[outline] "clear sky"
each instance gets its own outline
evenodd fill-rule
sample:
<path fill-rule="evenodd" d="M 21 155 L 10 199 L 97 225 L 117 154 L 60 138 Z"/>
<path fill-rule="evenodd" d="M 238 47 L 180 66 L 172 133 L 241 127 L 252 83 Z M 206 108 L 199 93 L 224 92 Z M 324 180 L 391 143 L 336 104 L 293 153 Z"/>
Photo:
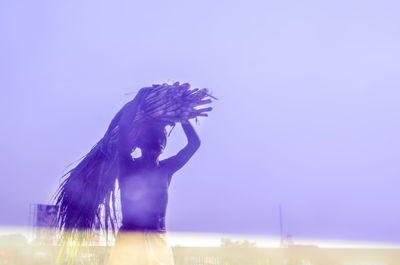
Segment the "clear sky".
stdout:
<path fill-rule="evenodd" d="M 179 81 L 191 83 L 193 87 L 207 87 L 218 99 L 210 116 L 195 126 L 202 140 L 202 146 L 185 168 L 175 175 L 171 185 L 166 228 L 178 232 L 229 233 L 268 236 L 279 236 L 279 202 L 283 207 L 285 233 L 294 237 L 400 243 L 400 208 L 399 204 L 400 144 L 400 34 L 399 1 L 365 1 L 296 1 L 292 0 L 268 1 L 81 1 L 0 1 L 0 109 L 2 113 L 0 167 L 0 226 L 29 225 L 29 203 L 49 203 L 66 166 L 86 153 L 101 138 L 113 116 L 140 88 L 154 83 Z M 174 154 L 186 144 L 181 127 L 173 129 L 164 158 Z"/>

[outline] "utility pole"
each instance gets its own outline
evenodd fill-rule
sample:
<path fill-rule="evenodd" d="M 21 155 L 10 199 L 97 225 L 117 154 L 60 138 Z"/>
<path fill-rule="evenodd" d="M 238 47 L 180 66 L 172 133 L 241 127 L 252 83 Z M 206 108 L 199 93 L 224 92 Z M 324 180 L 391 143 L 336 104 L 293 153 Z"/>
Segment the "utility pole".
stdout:
<path fill-rule="evenodd" d="M 280 246 L 282 247 L 284 242 L 283 233 L 283 222 L 282 211 L 282 207 L 280 203 L 279 206 L 279 214 L 280 230 Z"/>

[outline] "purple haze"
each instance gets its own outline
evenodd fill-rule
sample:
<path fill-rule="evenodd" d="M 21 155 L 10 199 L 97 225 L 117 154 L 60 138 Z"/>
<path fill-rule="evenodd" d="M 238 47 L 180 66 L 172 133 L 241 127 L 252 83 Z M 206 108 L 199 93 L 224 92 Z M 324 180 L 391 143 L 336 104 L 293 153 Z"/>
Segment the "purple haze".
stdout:
<path fill-rule="evenodd" d="M 102 136 L 115 113 L 142 87 L 155 83 L 181 81 L 190 83 L 195 87 L 208 87 L 218 99 L 209 118 L 202 119 L 196 129 L 202 141 L 202 146 L 192 159 L 172 180 L 167 216 L 167 228 L 172 231 L 235 233 L 266 235 L 279 235 L 278 204 L 283 204 L 286 232 L 298 237 L 357 240 L 400 243 L 400 210 L 398 193 L 400 168 L 400 77 L 400 22 L 398 1 L 292 1 L 165 2 L 161 1 L 134 2 L 124 1 L 4 1 L 0 3 L 0 78 L 2 119 L 0 169 L 2 188 L 0 195 L 0 225 L 29 225 L 29 203 L 47 203 L 57 188 L 65 167 L 86 153 Z M 178 125 L 172 132 L 164 158 L 173 155 L 185 145 L 185 138 Z"/>

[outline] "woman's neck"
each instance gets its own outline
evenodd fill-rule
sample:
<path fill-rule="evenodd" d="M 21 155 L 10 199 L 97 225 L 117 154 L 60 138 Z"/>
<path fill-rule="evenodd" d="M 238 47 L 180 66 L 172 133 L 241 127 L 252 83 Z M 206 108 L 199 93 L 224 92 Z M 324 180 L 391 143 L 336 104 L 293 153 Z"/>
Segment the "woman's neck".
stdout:
<path fill-rule="evenodd" d="M 145 156 L 142 156 L 136 159 L 135 160 L 139 162 L 143 167 L 150 168 L 157 167 L 159 164 L 159 160 L 158 158 L 154 160 L 154 159 L 149 158 Z"/>

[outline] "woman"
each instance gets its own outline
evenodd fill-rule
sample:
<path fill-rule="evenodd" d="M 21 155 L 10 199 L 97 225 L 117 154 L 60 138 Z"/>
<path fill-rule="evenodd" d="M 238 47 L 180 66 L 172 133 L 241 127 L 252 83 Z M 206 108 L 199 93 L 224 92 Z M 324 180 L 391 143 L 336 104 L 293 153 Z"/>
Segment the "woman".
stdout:
<path fill-rule="evenodd" d="M 132 160 L 130 153 L 131 147 L 128 141 L 121 141 L 120 150 L 125 150 L 120 155 L 120 173 L 118 177 L 121 197 L 122 223 L 110 261 L 109 265 L 120 264 L 173 264 L 172 253 L 166 242 L 165 217 L 168 198 L 168 188 L 173 174 L 187 162 L 200 146 L 200 140 L 189 121 L 183 121 L 182 126 L 189 143 L 176 155 L 165 160 L 159 161 L 159 156 L 166 146 L 166 132 L 163 125 L 149 123 L 145 125 L 145 137 L 141 137 L 137 144 L 142 154 L 140 158 Z"/>
<path fill-rule="evenodd" d="M 115 232 L 117 223 L 116 206 L 116 193 L 115 184 L 118 179 L 121 198 L 122 225 L 118 234 L 115 247 L 110 259 L 110 265 L 119 264 L 162 264 L 166 265 L 173 264 L 172 253 L 165 240 L 165 217 L 168 198 L 168 188 L 172 175 L 184 165 L 198 149 L 200 141 L 188 119 L 206 115 L 212 108 L 195 109 L 195 107 L 212 102 L 205 97 L 211 97 L 206 89 L 197 89 L 191 90 L 189 84 L 181 84 L 177 82 L 172 85 L 165 84 L 142 88 L 134 99 L 126 104 L 117 114 L 112 121 L 105 135 L 82 160 L 77 166 L 66 174 L 66 179 L 62 182 L 57 195 L 57 204 L 59 208 L 58 225 L 67 235 L 72 235 L 77 231 L 84 231 L 78 235 L 78 241 L 90 233 L 100 220 L 107 233 L 110 225 Z M 165 127 L 180 121 L 189 143 L 176 155 L 165 160 L 159 161 L 159 156 L 165 148 L 167 137 Z M 135 148 L 140 148 L 142 154 L 140 158 L 132 159 L 131 154 Z M 103 212 L 104 218 L 100 218 Z"/>

